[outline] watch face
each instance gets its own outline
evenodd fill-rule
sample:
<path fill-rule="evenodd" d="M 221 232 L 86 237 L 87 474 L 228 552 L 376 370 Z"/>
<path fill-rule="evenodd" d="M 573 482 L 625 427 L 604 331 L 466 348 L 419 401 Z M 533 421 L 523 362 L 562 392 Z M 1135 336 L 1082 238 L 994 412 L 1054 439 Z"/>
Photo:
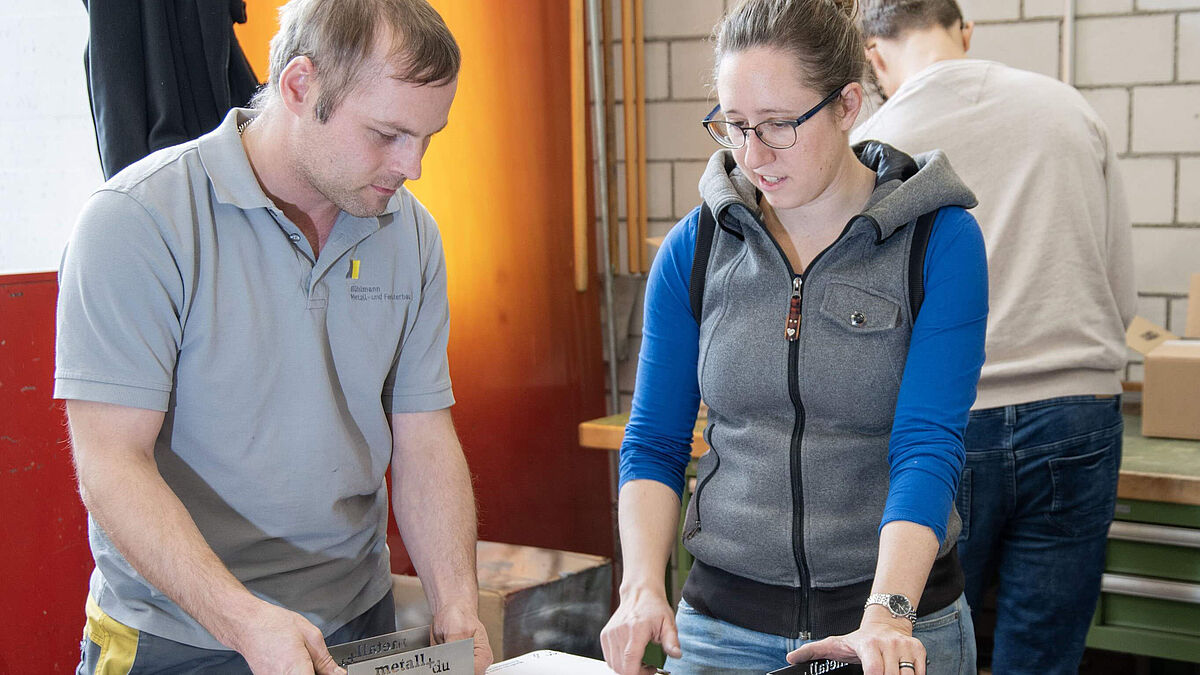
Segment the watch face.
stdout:
<path fill-rule="evenodd" d="M 888 599 L 888 609 L 895 615 L 906 615 L 913 610 L 910 602 L 904 595 L 891 595 Z"/>

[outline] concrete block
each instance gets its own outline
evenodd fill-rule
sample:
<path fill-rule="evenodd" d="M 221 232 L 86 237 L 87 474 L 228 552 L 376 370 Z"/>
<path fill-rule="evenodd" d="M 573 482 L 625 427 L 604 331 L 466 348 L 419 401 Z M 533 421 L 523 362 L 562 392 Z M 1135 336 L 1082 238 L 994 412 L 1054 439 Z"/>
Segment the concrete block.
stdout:
<path fill-rule="evenodd" d="M 1080 19 L 1076 25 L 1076 84 L 1080 86 L 1129 83 L 1170 82 L 1173 76 L 1174 57 L 1175 18 L 1172 14 L 1140 16 Z"/>
<path fill-rule="evenodd" d="M 1139 291 L 1159 293 L 1188 293 L 1189 275 L 1197 271 L 1197 260 L 1196 251 L 1200 251 L 1200 228 L 1153 227 L 1149 228 L 1133 228 L 1133 245 L 1136 285 Z"/>
<path fill-rule="evenodd" d="M 645 5 L 645 19 L 644 30 L 646 38 L 681 37 L 691 37 L 698 38 L 707 37 L 724 13 L 724 4 L 722 0 L 646 0 Z"/>
<path fill-rule="evenodd" d="M 715 94 L 711 90 L 714 59 L 712 43 L 706 40 L 688 40 L 684 41 L 673 41 L 670 46 L 670 63 L 671 97 L 675 99 L 694 99 L 711 100 L 715 103 Z"/>
<path fill-rule="evenodd" d="M 648 162 L 646 166 L 647 176 L 647 218 L 670 218 L 672 213 L 672 206 L 671 193 L 672 188 L 671 175 L 671 166 L 669 162 Z M 626 211 L 626 185 L 625 162 L 620 162 L 617 167 L 618 213 L 623 217 Z"/>
<path fill-rule="evenodd" d="M 1142 382 L 1144 379 L 1144 365 L 1140 362 L 1131 362 L 1127 366 L 1127 375 L 1126 380 L 1132 382 Z"/>
<path fill-rule="evenodd" d="M 1099 115 L 1107 128 L 1110 142 L 1115 153 L 1124 153 L 1128 151 L 1129 139 L 1129 110 L 1130 100 L 1129 91 L 1123 88 L 1081 89 L 1082 94 Z"/>
<path fill-rule="evenodd" d="M 699 180 L 707 164 L 706 160 L 693 162 L 674 162 L 674 189 L 674 214 L 677 220 L 687 215 L 691 210 L 700 204 L 701 199 L 698 187 Z M 713 142 L 714 152 L 717 146 Z"/>
<path fill-rule="evenodd" d="M 1137 224 L 1161 224 L 1174 222 L 1175 161 L 1171 158 L 1128 158 L 1119 160 L 1120 171 L 1124 179 L 1131 220 Z"/>
<path fill-rule="evenodd" d="M 1102 14 L 1124 13 L 1133 11 L 1133 0 L 1077 0 L 1076 16 L 1082 16 Z M 1026 19 L 1033 18 L 1060 17 L 1064 15 L 1064 0 L 1024 0 L 1024 15 Z"/>
<path fill-rule="evenodd" d="M 1159 326 L 1167 327 L 1167 314 L 1169 298 L 1162 296 L 1139 296 L 1137 303 L 1137 314 Z"/>
<path fill-rule="evenodd" d="M 1188 298 L 1170 298 L 1170 318 L 1168 322 L 1167 329 L 1176 334 L 1181 336 L 1185 334 L 1187 318 L 1188 304 Z M 1200 272 L 1200 262 L 1195 268 Z"/>
<path fill-rule="evenodd" d="M 668 42 L 645 42 L 643 72 L 646 100 L 664 100 L 670 96 L 670 90 L 668 66 Z M 614 101 L 620 102 L 624 101 L 622 57 L 622 46 L 618 43 L 611 46 L 611 61 L 613 69 Z"/>
<path fill-rule="evenodd" d="M 1136 152 L 1163 152 L 1167 153 L 1200 152 L 1200 84 L 1153 87 L 1134 87 L 1133 100 L 1131 151 Z"/>
<path fill-rule="evenodd" d="M 1137 9 L 1141 11 L 1169 10 L 1176 9 L 1200 9 L 1200 0 L 1137 0 Z"/>
<path fill-rule="evenodd" d="M 980 25 L 976 27 L 969 56 L 975 58 L 995 60 L 1014 67 L 1036 72 L 1057 78 L 1059 69 L 1059 21 L 1030 21 L 1021 23 Z"/>
<path fill-rule="evenodd" d="M 960 0 L 959 4 L 965 19 L 971 21 L 1000 21 L 1021 19 L 1021 0 Z"/>
<path fill-rule="evenodd" d="M 705 101 L 690 102 L 654 102 L 646 104 L 647 124 L 647 158 L 657 160 L 706 159 L 717 146 L 700 123 L 710 107 Z"/>
<path fill-rule="evenodd" d="M 1179 162 L 1177 221 L 1181 223 L 1200 223 L 1200 157 L 1180 157 Z"/>
<path fill-rule="evenodd" d="M 1177 80 L 1182 81 L 1200 81 L 1200 12 L 1179 13 L 1178 38 L 1177 42 L 1178 52 L 1177 61 L 1178 73 Z"/>

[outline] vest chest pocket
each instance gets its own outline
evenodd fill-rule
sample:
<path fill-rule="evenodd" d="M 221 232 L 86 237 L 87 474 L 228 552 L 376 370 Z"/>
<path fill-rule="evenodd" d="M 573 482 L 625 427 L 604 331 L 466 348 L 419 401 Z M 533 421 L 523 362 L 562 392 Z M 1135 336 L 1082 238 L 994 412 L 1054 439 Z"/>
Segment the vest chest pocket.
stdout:
<path fill-rule="evenodd" d="M 909 334 L 904 328 L 901 306 L 898 302 L 879 293 L 840 281 L 832 281 L 823 289 L 817 311 L 809 311 L 804 361 L 801 376 L 803 389 L 806 379 L 822 396 L 806 398 L 806 404 L 814 414 L 827 413 L 847 428 L 866 433 L 885 433 L 891 426 L 895 403 L 906 360 Z"/>
<path fill-rule="evenodd" d="M 845 283 L 833 282 L 826 287 L 820 311 L 830 322 L 848 332 L 861 334 L 872 333 L 889 330 L 898 327 L 900 320 L 900 307 L 896 302 L 883 296 Z"/>

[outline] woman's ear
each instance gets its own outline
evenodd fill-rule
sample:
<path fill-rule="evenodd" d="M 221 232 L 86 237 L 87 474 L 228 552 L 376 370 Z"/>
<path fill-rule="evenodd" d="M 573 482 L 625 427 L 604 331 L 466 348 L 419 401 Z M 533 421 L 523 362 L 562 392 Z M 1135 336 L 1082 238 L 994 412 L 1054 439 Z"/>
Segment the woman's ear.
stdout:
<path fill-rule="evenodd" d="M 851 82 L 843 87 L 839 101 L 841 113 L 838 119 L 838 125 L 841 130 L 848 132 L 854 125 L 858 116 L 862 110 L 865 94 L 861 84 L 857 82 Z"/>

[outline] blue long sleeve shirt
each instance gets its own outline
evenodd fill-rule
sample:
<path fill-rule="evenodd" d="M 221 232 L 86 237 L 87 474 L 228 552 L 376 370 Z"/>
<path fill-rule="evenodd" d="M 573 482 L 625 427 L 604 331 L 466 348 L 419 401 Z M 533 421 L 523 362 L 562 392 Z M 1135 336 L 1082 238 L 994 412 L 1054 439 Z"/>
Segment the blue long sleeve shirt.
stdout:
<path fill-rule="evenodd" d="M 987 317 L 987 273 L 984 243 L 979 228 L 964 210 L 954 207 L 942 209 L 933 223 L 924 263 L 925 296 L 913 330 L 895 412 L 889 446 L 890 484 L 881 526 L 901 519 L 927 526 L 943 541 L 965 455 L 961 438 L 975 394 Z M 641 478 L 662 482 L 681 495 L 700 396 L 697 375 L 699 328 L 690 306 L 689 285 L 700 211 L 695 209 L 669 232 L 651 268 L 646 289 L 643 336 L 631 414 L 620 453 L 620 484 Z"/>

